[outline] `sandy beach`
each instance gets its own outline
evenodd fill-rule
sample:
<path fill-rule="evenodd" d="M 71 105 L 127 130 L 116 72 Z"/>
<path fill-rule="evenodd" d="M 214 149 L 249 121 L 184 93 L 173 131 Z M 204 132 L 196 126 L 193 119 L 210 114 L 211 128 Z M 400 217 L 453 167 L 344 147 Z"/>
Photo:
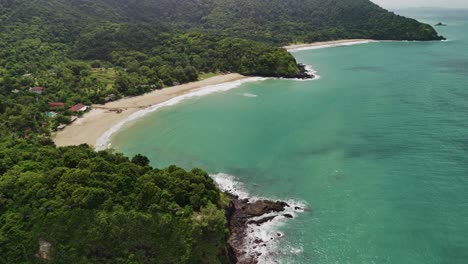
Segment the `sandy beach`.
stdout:
<path fill-rule="evenodd" d="M 152 107 L 204 87 L 238 81 L 248 77 L 233 73 L 233 74 L 220 75 L 207 79 L 151 92 L 140 96 L 126 98 L 103 105 L 93 105 L 92 110 L 64 129 L 54 134 L 53 139 L 57 146 L 66 146 L 84 144 L 88 144 L 94 146 L 104 137 L 109 137 L 114 132 L 108 132 L 124 123 L 142 110 L 148 109 Z M 304 44 L 298 44 L 283 47 L 291 52 L 302 50 L 323 48 L 350 45 L 369 43 L 375 41 L 364 39 L 351 39 L 347 40 L 342 40 Z M 117 110 L 121 110 L 121 114 L 110 110 Z M 100 150 L 106 146 L 98 146 Z"/>
<path fill-rule="evenodd" d="M 285 46 L 283 47 L 286 49 L 290 52 L 305 50 L 316 49 L 341 46 L 347 46 L 352 45 L 369 43 L 376 42 L 375 40 L 365 39 L 347 39 L 345 40 L 340 40 L 332 41 L 320 42 L 305 44 L 296 44 Z"/>
<path fill-rule="evenodd" d="M 88 144 L 94 146 L 100 137 L 114 126 L 130 117 L 133 114 L 139 111 L 164 102 L 176 97 L 180 96 L 200 88 L 220 84 L 236 81 L 247 78 L 239 74 L 227 74 L 217 76 L 203 80 L 155 91 L 139 96 L 126 98 L 103 105 L 93 105 L 93 109 L 63 130 L 56 133 L 52 138 L 57 146 L 64 146 L 84 144 Z M 122 109 L 121 114 L 110 110 L 112 109 Z"/>

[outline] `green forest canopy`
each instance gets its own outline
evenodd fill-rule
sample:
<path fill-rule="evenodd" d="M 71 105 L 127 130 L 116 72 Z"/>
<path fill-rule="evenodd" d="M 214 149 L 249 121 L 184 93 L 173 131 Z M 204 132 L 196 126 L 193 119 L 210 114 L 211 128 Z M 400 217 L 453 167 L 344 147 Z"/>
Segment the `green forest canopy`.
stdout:
<path fill-rule="evenodd" d="M 52 258 L 54 263 L 223 263 L 227 261 L 225 252 L 228 234 L 225 211 L 228 201 L 219 191 L 210 177 L 199 168 L 188 172 L 174 166 L 162 170 L 150 168 L 148 159 L 138 154 L 131 160 L 121 155 L 108 152 L 95 152 L 86 145 L 58 149 L 52 146 L 33 144 L 20 140 L 3 142 L 0 149 L 0 233 L 0 263 L 43 263 L 34 256 L 39 250 L 39 241 L 46 241 L 52 245 Z"/>

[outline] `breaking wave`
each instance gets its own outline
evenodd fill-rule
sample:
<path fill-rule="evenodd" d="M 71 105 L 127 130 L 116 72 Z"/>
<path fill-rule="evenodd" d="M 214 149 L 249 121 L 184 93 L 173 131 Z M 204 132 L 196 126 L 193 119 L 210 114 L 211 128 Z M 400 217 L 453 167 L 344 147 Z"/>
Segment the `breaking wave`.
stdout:
<path fill-rule="evenodd" d="M 294 200 L 284 200 L 289 206 L 282 212 L 274 212 L 251 219 L 254 220 L 258 220 L 270 216 L 277 216 L 272 220 L 260 225 L 252 224 L 248 225 L 244 244 L 245 246 L 244 251 L 251 256 L 258 256 L 259 263 L 278 263 L 279 253 L 282 246 L 282 238 L 287 235 L 279 231 L 279 227 L 285 224 L 287 220 L 291 220 L 284 216 L 288 214 L 296 218 L 303 212 L 307 205 L 303 202 Z M 246 191 L 244 185 L 235 178 L 237 177 L 224 173 L 210 175 L 214 180 L 222 191 L 230 193 L 239 197 L 239 199 L 248 199 L 252 202 L 258 200 L 276 200 L 276 199 L 252 196 Z M 297 255 L 302 253 L 302 246 L 298 245 L 294 245 L 288 253 Z"/>

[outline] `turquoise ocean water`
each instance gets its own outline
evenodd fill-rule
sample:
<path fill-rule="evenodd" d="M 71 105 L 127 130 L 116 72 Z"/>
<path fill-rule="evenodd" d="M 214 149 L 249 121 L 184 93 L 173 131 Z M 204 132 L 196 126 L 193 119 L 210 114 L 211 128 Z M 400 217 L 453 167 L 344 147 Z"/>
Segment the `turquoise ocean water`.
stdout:
<path fill-rule="evenodd" d="M 112 138 L 112 146 L 128 155 L 141 153 L 150 157 L 153 166 L 176 164 L 185 168 L 200 167 L 211 173 L 225 173 L 234 176 L 251 195 L 302 201 L 309 210 L 275 228 L 285 234 L 272 256 L 279 263 L 402 263 L 407 264 L 468 263 L 468 11 L 411 13 L 406 14 L 430 23 L 442 21 L 449 26 L 436 28 L 450 41 L 425 43 L 411 42 L 385 42 L 297 52 L 295 58 L 317 70 L 321 78 L 314 81 L 269 80 L 247 83 L 236 89 L 184 101 L 176 106 L 164 108 L 128 125 Z"/>

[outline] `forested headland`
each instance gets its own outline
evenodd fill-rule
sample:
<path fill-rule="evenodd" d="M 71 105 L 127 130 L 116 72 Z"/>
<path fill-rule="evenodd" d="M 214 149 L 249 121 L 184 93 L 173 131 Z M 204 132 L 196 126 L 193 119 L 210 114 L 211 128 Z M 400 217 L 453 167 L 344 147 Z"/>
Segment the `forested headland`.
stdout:
<path fill-rule="evenodd" d="M 110 151 L 96 152 L 86 145 L 56 149 L 50 135 L 60 123 L 68 123 L 73 114 L 68 108 L 76 103 L 91 104 L 147 92 L 197 80 L 207 74 L 233 72 L 251 76 L 295 77 L 302 72 L 294 57 L 281 47 L 286 44 L 353 38 L 404 40 L 438 40 L 442 39 L 431 26 L 391 13 L 366 0 L 140 0 L 0 0 L 0 263 L 227 263 L 226 244 L 229 233 L 226 223 L 225 208 L 229 202 L 204 171 L 197 169 L 188 172 L 174 166 L 164 169 L 151 168 L 146 157 L 138 156 L 131 159 Z M 46 242 L 52 244 L 49 259 L 38 258 L 39 245 Z M 50 116 L 52 102 L 64 103 L 56 111 L 60 115 Z M 30 87 L 41 87 L 41 93 L 31 91 Z"/>

